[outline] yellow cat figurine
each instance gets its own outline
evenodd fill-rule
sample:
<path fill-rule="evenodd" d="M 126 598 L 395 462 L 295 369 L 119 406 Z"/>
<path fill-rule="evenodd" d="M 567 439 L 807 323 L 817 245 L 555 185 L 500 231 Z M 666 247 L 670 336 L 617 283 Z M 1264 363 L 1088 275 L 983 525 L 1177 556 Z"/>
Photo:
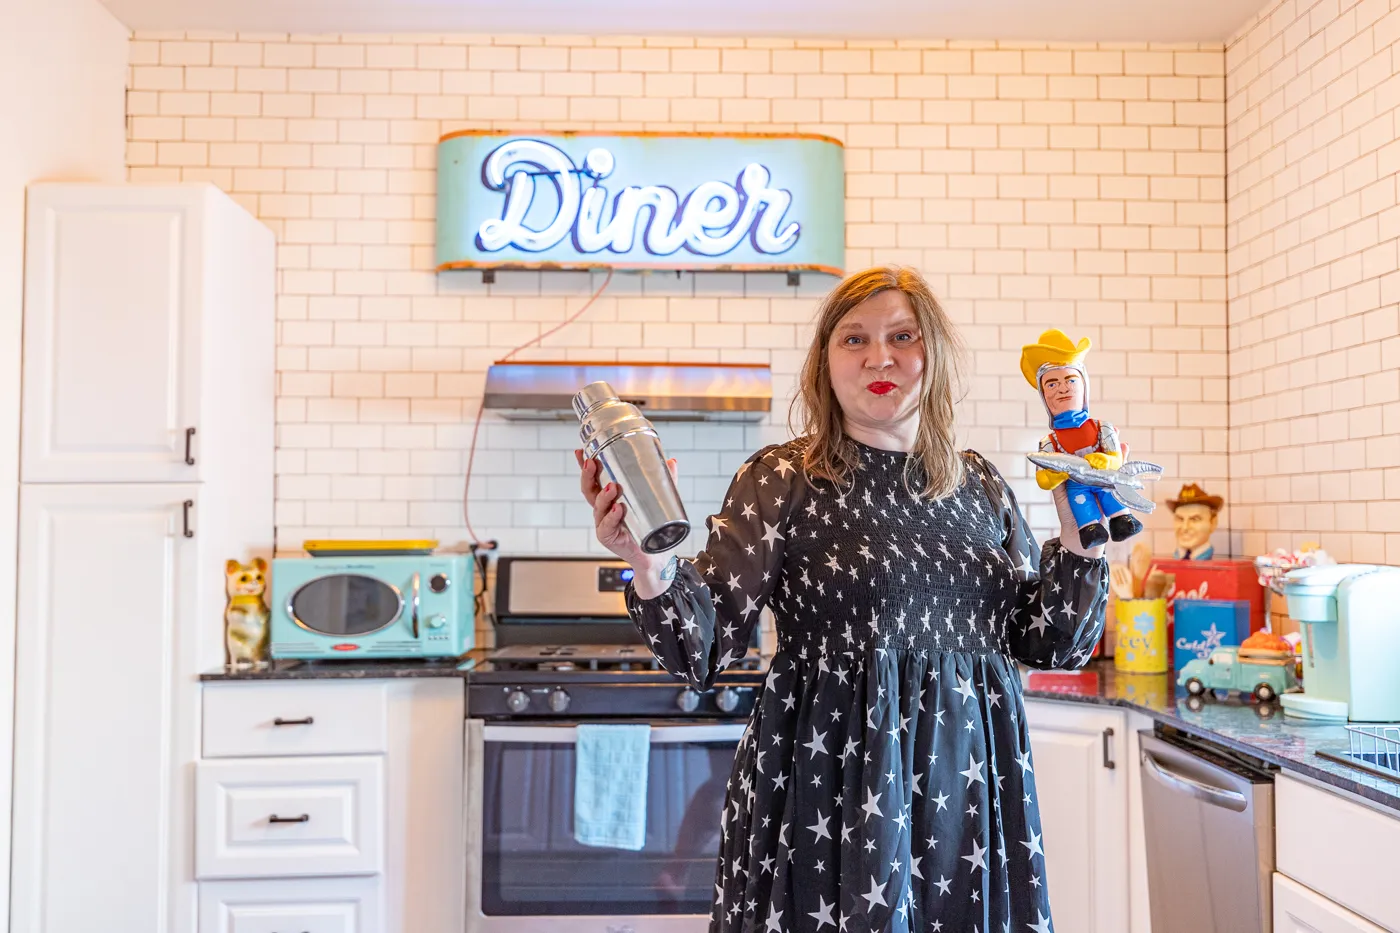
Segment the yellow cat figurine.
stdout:
<path fill-rule="evenodd" d="M 266 587 L 267 562 L 261 558 L 255 558 L 250 566 L 231 559 L 226 563 L 226 591 L 228 598 L 225 612 L 227 661 L 230 667 L 259 666 L 267 661 L 269 647 L 270 613 L 263 600 Z"/>

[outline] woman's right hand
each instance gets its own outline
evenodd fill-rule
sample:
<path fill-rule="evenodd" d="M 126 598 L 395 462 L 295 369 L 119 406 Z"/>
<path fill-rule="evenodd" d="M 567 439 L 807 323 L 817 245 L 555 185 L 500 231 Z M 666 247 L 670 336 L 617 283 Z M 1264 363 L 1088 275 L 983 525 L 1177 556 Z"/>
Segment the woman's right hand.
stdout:
<path fill-rule="evenodd" d="M 575 449 L 575 455 L 581 471 L 580 478 L 581 490 L 585 499 L 592 508 L 597 539 L 607 550 L 628 563 L 640 574 L 654 567 L 658 568 L 669 561 L 669 555 L 655 555 L 644 552 L 625 525 L 626 504 L 621 501 L 621 489 L 616 483 L 601 484 L 601 463 L 596 459 L 585 459 L 581 449 Z M 667 463 L 674 479 L 676 473 L 676 460 L 670 458 Z"/>

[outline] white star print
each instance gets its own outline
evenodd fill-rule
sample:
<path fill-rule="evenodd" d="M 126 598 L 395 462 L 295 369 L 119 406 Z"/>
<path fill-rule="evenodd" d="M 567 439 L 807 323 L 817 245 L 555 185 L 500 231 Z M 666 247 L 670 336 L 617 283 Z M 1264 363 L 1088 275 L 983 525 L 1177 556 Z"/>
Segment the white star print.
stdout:
<path fill-rule="evenodd" d="M 871 791 L 867 790 L 867 799 L 866 803 L 862 805 L 861 810 L 867 814 L 867 820 L 872 816 L 884 817 L 878 807 L 878 803 L 882 794 L 875 794 Z"/>
<path fill-rule="evenodd" d="M 775 909 L 777 905 L 773 905 L 768 916 L 766 923 L 766 929 L 767 933 L 781 933 L 781 929 L 780 921 L 783 911 Z"/>
<path fill-rule="evenodd" d="M 971 787 L 972 783 L 976 782 L 985 784 L 985 780 L 981 774 L 981 770 L 983 763 L 977 762 L 973 756 L 969 753 L 969 768 L 958 772 L 961 775 L 965 776 L 967 780 L 967 788 Z"/>
<path fill-rule="evenodd" d="M 1035 855 L 1039 854 L 1043 857 L 1044 854 L 1041 842 L 1041 835 L 1032 831 L 1027 840 L 1020 843 L 1028 849 L 1028 859 L 1032 859 Z"/>
<path fill-rule="evenodd" d="M 819 896 L 819 911 L 811 912 L 807 915 L 814 918 L 818 921 L 817 931 L 820 931 L 823 925 L 835 925 L 831 913 L 834 904 L 827 904 L 823 898 Z"/>
<path fill-rule="evenodd" d="M 972 870 L 975 870 L 980 867 L 985 870 L 987 866 L 984 859 L 984 855 L 987 851 L 986 847 L 981 847 L 975 839 L 973 841 L 973 852 L 969 855 L 960 856 L 962 860 L 970 861 Z"/>
<path fill-rule="evenodd" d="M 1052 929 L 1050 923 L 1050 918 L 1042 914 L 1037 908 L 1037 923 L 1027 925 L 1036 933 L 1052 933 Z"/>
<path fill-rule="evenodd" d="M 871 877 L 871 891 L 860 896 L 868 901 L 867 910 L 871 909 L 877 904 L 881 906 L 888 906 L 883 896 L 883 891 L 887 884 L 877 884 L 873 875 Z"/>
<path fill-rule="evenodd" d="M 964 698 L 964 703 L 973 698 L 975 694 L 970 680 L 962 678 L 961 674 L 957 675 L 958 685 L 955 692 L 961 694 Z"/>
<path fill-rule="evenodd" d="M 824 744 L 827 733 L 818 733 L 814 726 L 812 729 L 813 736 L 812 740 L 803 746 L 811 750 L 811 758 L 815 758 L 818 753 L 823 754 L 827 754 Z"/>
<path fill-rule="evenodd" d="M 823 838 L 830 839 L 832 838 L 827 828 L 827 825 L 831 818 L 830 816 L 823 817 L 818 809 L 817 816 L 817 823 L 806 828 L 815 833 L 814 842 Z"/>

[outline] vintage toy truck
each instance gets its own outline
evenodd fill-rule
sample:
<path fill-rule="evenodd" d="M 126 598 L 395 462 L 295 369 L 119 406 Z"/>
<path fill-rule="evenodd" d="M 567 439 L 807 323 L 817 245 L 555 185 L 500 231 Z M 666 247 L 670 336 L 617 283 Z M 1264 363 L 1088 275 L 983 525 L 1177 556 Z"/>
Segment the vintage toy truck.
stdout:
<path fill-rule="evenodd" d="M 1253 694 L 1261 702 L 1270 702 L 1280 695 L 1298 687 L 1293 656 L 1282 652 L 1254 650 L 1233 646 L 1215 648 L 1207 658 L 1189 661 L 1178 675 L 1178 685 L 1184 685 L 1191 696 L 1202 696 L 1208 691 L 1236 691 Z"/>

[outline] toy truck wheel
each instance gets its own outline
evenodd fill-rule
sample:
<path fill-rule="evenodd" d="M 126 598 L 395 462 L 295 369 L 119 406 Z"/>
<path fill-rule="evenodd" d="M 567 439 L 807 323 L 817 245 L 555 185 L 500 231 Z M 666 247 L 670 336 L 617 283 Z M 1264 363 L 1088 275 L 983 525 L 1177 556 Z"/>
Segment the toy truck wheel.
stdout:
<path fill-rule="evenodd" d="M 1187 679 L 1185 686 L 1188 693 L 1194 696 L 1200 696 L 1204 695 L 1206 689 L 1204 684 L 1199 678 L 1193 677 Z"/>
<path fill-rule="evenodd" d="M 1276 692 L 1270 684 L 1262 682 L 1257 684 L 1253 692 L 1255 697 L 1261 702 L 1267 703 L 1276 698 Z"/>

